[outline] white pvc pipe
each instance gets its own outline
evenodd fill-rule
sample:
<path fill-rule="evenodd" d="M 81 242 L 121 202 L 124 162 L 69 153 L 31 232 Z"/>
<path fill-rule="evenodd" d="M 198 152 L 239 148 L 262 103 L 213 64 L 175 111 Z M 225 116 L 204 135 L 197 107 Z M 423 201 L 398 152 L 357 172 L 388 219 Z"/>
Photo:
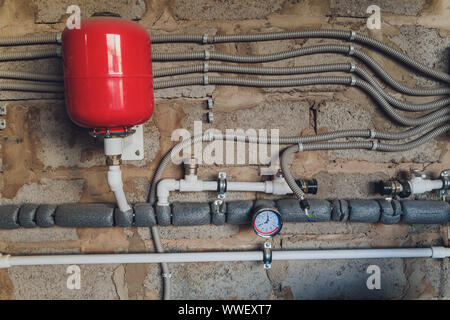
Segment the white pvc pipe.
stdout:
<path fill-rule="evenodd" d="M 159 182 L 157 186 L 157 205 L 161 206 L 165 206 L 169 205 L 168 199 L 170 192 L 176 191 L 183 192 L 194 192 L 213 191 L 217 191 L 217 181 L 206 181 L 200 180 L 194 175 L 188 176 L 181 180 L 169 179 L 164 179 Z M 262 192 L 270 194 L 284 195 L 293 193 L 292 191 L 284 179 L 276 177 L 274 180 L 263 182 L 246 182 L 236 181 L 227 182 L 227 191 L 256 192 Z"/>
<path fill-rule="evenodd" d="M 0 268 L 7 268 L 13 266 L 40 265 L 83 264 L 112 264 L 135 263 L 164 263 L 211 262 L 236 261 L 263 261 L 263 251 L 244 251 L 234 252 L 230 252 L 200 252 L 178 253 L 153 253 L 131 254 L 107 254 L 61 255 L 33 256 L 18 256 L 0 255 Z M 445 258 L 450 256 L 450 248 L 442 247 L 434 247 L 430 248 L 407 248 L 385 249 L 362 249 L 308 250 L 282 251 L 272 251 L 272 261 L 281 260 L 344 259 L 398 258 Z"/>
<path fill-rule="evenodd" d="M 109 166 L 109 169 L 107 175 L 108 184 L 116 199 L 117 204 L 119 208 L 123 213 L 131 209 L 127 201 L 126 196 L 123 189 L 122 175 L 121 174 L 120 166 Z"/>

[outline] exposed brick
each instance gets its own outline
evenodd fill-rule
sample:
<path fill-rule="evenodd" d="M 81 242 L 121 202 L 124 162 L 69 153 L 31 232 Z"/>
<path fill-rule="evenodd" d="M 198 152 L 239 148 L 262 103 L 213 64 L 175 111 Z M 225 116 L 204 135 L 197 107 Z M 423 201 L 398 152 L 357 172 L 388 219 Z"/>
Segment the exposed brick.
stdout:
<path fill-rule="evenodd" d="M 231 0 L 227 1 L 221 0 L 175 0 L 174 9 L 175 17 L 184 20 L 226 20 L 249 19 L 262 19 L 272 12 L 276 12 L 282 8 L 283 1 L 277 0 L 261 0 L 257 2 L 249 2 L 242 0 Z"/>
<path fill-rule="evenodd" d="M 97 12 L 109 12 L 118 14 L 123 18 L 131 20 L 140 20 L 146 11 L 146 4 L 144 0 L 134 0 L 136 1 L 124 0 L 115 1 L 107 0 L 99 0 L 95 1 L 83 0 L 74 1 L 68 0 L 57 1 L 47 0 L 34 0 L 37 7 L 36 23 L 52 23 L 59 22 L 62 17 L 66 16 L 66 10 L 71 5 L 78 5 L 80 8 L 82 17 L 86 18 Z"/>
<path fill-rule="evenodd" d="M 404 15 L 413 16 L 418 16 L 425 4 L 425 0 L 411 0 L 405 1 L 387 0 L 375 2 L 370 0 L 330 0 L 330 8 L 333 15 L 348 17 L 364 17 L 370 15 L 366 13 L 367 8 L 372 5 L 380 6 L 381 12 L 386 12 Z"/>

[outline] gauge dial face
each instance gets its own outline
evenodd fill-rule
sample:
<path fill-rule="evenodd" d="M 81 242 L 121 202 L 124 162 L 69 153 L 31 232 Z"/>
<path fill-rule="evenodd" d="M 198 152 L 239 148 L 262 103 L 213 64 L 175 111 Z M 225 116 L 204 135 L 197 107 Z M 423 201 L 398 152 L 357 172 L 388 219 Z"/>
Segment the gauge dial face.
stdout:
<path fill-rule="evenodd" d="M 272 237 L 278 233 L 281 229 L 282 225 L 280 214 L 274 209 L 261 209 L 256 212 L 253 219 L 253 227 L 256 234 L 262 237 Z"/>

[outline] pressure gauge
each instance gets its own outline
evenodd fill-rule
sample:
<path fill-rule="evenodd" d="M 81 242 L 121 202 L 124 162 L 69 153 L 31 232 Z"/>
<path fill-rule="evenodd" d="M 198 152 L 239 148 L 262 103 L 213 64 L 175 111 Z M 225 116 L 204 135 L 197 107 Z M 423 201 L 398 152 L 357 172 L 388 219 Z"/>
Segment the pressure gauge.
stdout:
<path fill-rule="evenodd" d="M 272 237 L 279 233 L 282 227 L 282 221 L 280 213 L 274 208 L 263 207 L 256 210 L 253 216 L 252 222 L 252 226 L 254 230 L 257 235 L 265 238 Z"/>

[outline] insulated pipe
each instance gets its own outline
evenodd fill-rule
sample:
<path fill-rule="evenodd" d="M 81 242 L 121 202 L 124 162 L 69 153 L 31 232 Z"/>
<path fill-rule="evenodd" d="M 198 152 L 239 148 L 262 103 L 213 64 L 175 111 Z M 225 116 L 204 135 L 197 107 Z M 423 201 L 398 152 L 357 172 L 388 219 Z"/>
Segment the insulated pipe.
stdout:
<path fill-rule="evenodd" d="M 208 60 L 225 61 L 237 63 L 251 63 L 272 62 L 307 55 L 327 53 L 341 54 L 354 56 L 367 65 L 387 83 L 398 91 L 411 95 L 422 95 L 426 96 L 431 95 L 445 95 L 450 93 L 450 88 L 440 88 L 424 89 L 410 88 L 403 85 L 392 77 L 374 60 L 363 52 L 351 46 L 337 45 L 318 45 L 309 47 L 271 54 L 241 56 L 243 55 L 233 55 L 207 51 L 203 52 L 165 53 L 152 53 L 152 61 L 162 61 L 160 62 L 171 61 L 198 60 Z"/>
<path fill-rule="evenodd" d="M 140 263 L 181 263 L 216 262 L 239 261 L 259 261 L 263 262 L 264 255 L 262 251 L 228 251 L 224 252 L 200 252 L 178 253 L 154 253 L 132 254 L 103 254 L 61 255 L 25 256 L 0 255 L 0 268 L 9 268 L 15 266 L 58 265 L 87 264 L 117 264 Z M 294 250 L 290 251 L 284 250 L 276 250 L 272 251 L 272 261 L 303 260 L 353 259 L 372 259 L 395 258 L 431 258 L 442 259 L 450 256 L 450 248 L 442 247 L 432 247 L 430 248 L 403 248 L 381 249 L 344 249 L 322 250 Z"/>
<path fill-rule="evenodd" d="M 0 229 L 34 228 L 38 227 L 45 228 L 56 226 L 74 228 L 136 227 L 153 227 L 157 225 L 166 225 L 189 226 L 206 225 L 212 223 L 216 225 L 231 224 L 246 224 L 251 222 L 251 214 L 258 204 L 252 200 L 227 201 L 219 213 L 213 202 L 175 202 L 167 206 L 153 206 L 148 203 L 139 203 L 132 205 L 132 210 L 123 212 L 113 204 L 97 203 L 77 203 L 56 205 L 38 204 L 8 205 L 0 205 Z M 299 201 L 293 198 L 273 200 L 270 205 L 277 209 L 280 213 L 284 222 L 323 222 L 327 221 L 344 222 L 356 222 L 394 224 L 398 223 L 415 224 L 438 224 L 447 223 L 450 219 L 450 203 L 442 201 L 407 200 L 363 199 L 348 200 L 340 199 L 329 200 L 309 199 L 310 211 L 314 213 L 314 217 L 308 219 Z"/>
<path fill-rule="evenodd" d="M 266 33 L 242 35 L 156 35 L 152 36 L 152 43 L 179 42 L 195 42 L 204 44 L 230 42 L 243 42 L 266 41 L 291 39 L 310 38 L 321 38 L 338 39 L 347 41 L 351 41 L 365 45 L 383 53 L 390 57 L 395 59 L 400 62 L 423 74 L 440 81 L 450 83 L 450 75 L 440 71 L 435 70 L 415 61 L 401 52 L 379 41 L 364 35 L 361 35 L 351 30 L 307 30 L 305 31 L 292 31 L 286 32 Z"/>

